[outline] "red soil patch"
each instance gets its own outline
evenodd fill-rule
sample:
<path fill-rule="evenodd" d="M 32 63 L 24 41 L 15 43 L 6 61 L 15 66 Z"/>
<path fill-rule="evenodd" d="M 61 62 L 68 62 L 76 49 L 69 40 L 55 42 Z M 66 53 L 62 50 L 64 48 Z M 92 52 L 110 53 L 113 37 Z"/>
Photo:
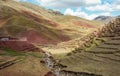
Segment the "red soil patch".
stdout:
<path fill-rule="evenodd" d="M 43 17 L 34 13 L 27 11 L 23 11 L 25 10 L 22 11 L 25 16 L 29 18 L 34 20 L 35 21 L 48 25 L 56 27 L 60 25 L 59 24 L 50 20 L 42 19 Z M 40 17 L 41 17 L 41 18 L 40 19 Z"/>
<path fill-rule="evenodd" d="M 9 69 L 2 69 L 0 72 L 0 76 L 42 76 L 34 73 L 30 73 L 25 71 L 18 71 L 18 69 L 14 68 L 16 69 L 12 68 L 7 68 Z M 13 70 L 12 71 L 12 69 L 13 69 Z M 15 71 L 14 72 L 14 70 L 15 70 Z"/>
<path fill-rule="evenodd" d="M 80 21 L 76 22 L 74 22 L 75 25 L 82 26 L 88 28 L 96 28 L 96 27 L 87 23 Z"/>
<path fill-rule="evenodd" d="M 35 31 L 31 30 L 30 30 L 26 32 L 24 36 L 26 36 L 28 41 L 32 43 L 45 44 L 51 43 L 52 45 L 54 42 L 54 41 L 49 39 Z"/>
<path fill-rule="evenodd" d="M 44 76 L 57 76 L 51 72 L 49 72 Z"/>
<path fill-rule="evenodd" d="M 53 36 L 53 39 L 50 39 L 41 34 L 36 31 L 32 30 L 27 31 L 24 35 L 24 36 L 27 37 L 27 40 L 32 43 L 43 44 L 56 44 L 58 41 L 55 40 Z M 57 35 L 57 38 L 61 40 L 62 41 L 66 41 L 71 40 L 66 36 L 65 36 L 60 33 L 61 34 Z M 53 33 L 53 35 L 54 35 L 54 34 Z"/>
<path fill-rule="evenodd" d="M 4 19 L 0 19 L 0 23 L 4 22 L 6 20 Z"/>
<path fill-rule="evenodd" d="M 33 45 L 26 41 L 0 41 L 0 47 L 4 48 L 2 47 L 7 48 L 9 48 L 13 50 L 20 51 L 26 51 L 24 52 L 28 51 L 32 51 L 37 50 L 39 49 L 37 48 Z"/>

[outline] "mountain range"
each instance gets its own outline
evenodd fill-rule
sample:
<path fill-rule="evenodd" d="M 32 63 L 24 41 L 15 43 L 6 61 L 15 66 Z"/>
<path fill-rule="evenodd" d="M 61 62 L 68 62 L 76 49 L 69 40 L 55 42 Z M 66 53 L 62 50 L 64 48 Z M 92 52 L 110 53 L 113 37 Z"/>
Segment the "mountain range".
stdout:
<path fill-rule="evenodd" d="M 118 16 L 106 16 L 103 15 L 99 16 L 93 19 L 93 20 L 102 22 L 103 23 L 109 23 L 109 22 L 117 17 L 120 17 Z"/>

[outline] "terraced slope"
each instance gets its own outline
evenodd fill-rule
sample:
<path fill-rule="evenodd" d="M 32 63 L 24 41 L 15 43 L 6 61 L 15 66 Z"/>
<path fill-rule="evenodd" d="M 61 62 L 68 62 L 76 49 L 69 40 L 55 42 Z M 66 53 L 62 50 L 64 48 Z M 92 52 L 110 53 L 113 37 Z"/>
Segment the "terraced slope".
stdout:
<path fill-rule="evenodd" d="M 31 52 L 27 53 L 15 52 L 11 50 L 9 51 L 3 51 L 1 52 L 0 50 L 0 76 L 14 76 L 12 75 L 17 76 L 43 76 L 49 72 L 49 69 L 45 67 L 45 65 L 40 63 L 40 60 L 42 60 L 43 56 L 44 55 L 39 52 Z"/>
<path fill-rule="evenodd" d="M 103 76 L 116 76 L 120 74 L 120 67 L 119 69 L 120 65 L 120 18 L 118 18 L 114 20 L 109 23 L 104 27 L 99 30 L 98 37 L 96 36 L 91 39 L 92 42 L 90 44 L 86 43 L 82 44 L 85 46 L 80 48 L 79 48 L 74 51 L 71 53 L 70 53 L 65 57 L 61 59 L 61 64 L 65 65 L 66 66 L 68 67 L 63 70 L 67 71 L 78 72 L 83 72 L 97 74 Z M 74 75 L 72 76 L 76 76 L 78 75 Z M 89 36 L 88 39 L 90 39 Z M 90 76 L 92 76 L 91 74 Z M 69 75 L 69 72 L 68 73 Z"/>

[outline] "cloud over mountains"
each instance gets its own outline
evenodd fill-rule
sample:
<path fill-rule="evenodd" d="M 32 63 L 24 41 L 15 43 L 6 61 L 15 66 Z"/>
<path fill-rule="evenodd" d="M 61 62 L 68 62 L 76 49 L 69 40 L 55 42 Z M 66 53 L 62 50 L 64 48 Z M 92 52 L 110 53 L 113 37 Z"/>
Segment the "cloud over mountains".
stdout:
<path fill-rule="evenodd" d="M 59 10 L 66 15 L 70 15 L 77 16 L 89 19 L 92 19 L 100 15 L 105 15 L 110 16 L 108 15 L 113 15 L 113 16 L 119 13 L 120 11 L 120 0 L 35 0 L 33 1 L 38 3 L 38 4 L 43 6 L 47 8 L 55 9 Z M 21 1 L 27 1 L 29 2 L 33 0 L 18 0 Z M 64 8 L 64 12 L 63 10 Z"/>

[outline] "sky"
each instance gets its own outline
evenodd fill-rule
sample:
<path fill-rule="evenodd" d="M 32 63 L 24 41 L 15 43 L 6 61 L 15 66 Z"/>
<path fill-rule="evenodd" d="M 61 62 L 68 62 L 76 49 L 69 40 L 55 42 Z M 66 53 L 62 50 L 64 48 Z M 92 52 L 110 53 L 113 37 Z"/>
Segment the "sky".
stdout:
<path fill-rule="evenodd" d="M 48 9 L 52 9 L 58 11 L 59 11 L 65 15 L 71 15 L 80 17 L 85 18 L 91 20 L 98 16 L 102 15 L 105 16 L 115 16 L 120 15 L 120 0 L 18 0 L 16 1 L 21 1 L 28 2 L 41 6 L 42 6 Z"/>

